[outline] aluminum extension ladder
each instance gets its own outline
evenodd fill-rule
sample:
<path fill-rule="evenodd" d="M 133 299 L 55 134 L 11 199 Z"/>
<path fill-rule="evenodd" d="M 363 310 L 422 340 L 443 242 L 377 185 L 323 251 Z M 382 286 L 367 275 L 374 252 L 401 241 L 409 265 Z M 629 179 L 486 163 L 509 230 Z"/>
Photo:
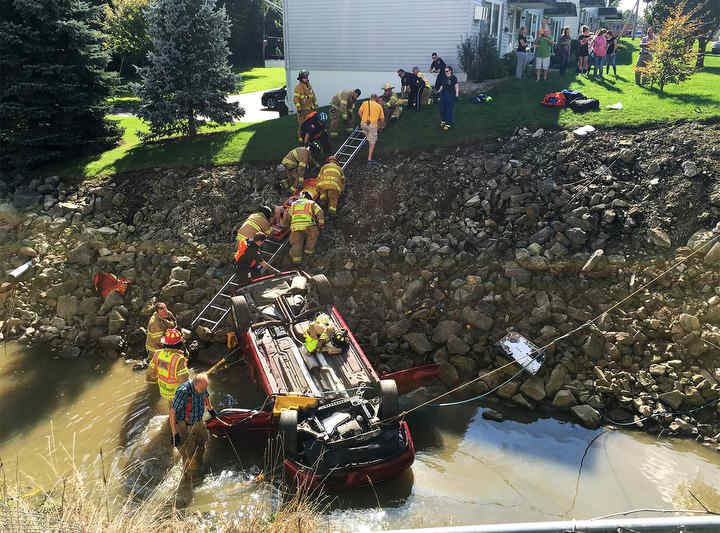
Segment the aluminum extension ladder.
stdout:
<path fill-rule="evenodd" d="M 236 274 L 233 273 L 221 288 L 196 317 L 191 324 L 191 329 L 199 325 L 206 326 L 213 332 L 222 324 L 231 311 L 231 299 L 235 294 L 235 289 L 244 285 L 236 280 Z M 268 263 L 272 265 L 274 260 L 286 249 L 289 243 L 289 238 L 287 234 L 282 240 L 266 239 L 263 244 L 260 251 L 262 258 Z"/>
<path fill-rule="evenodd" d="M 337 158 L 338 162 L 344 171 L 349 164 L 365 144 L 367 140 L 364 133 L 359 126 L 353 130 L 334 155 Z"/>
<path fill-rule="evenodd" d="M 237 275 L 233 274 L 191 323 L 191 328 L 201 325 L 208 327 L 212 333 L 222 324 L 231 311 L 231 299 L 235 294 L 235 289 L 243 285 L 235 280 Z M 350 134 L 334 154 L 343 170 L 345 169 L 365 144 L 367 140 L 362 129 L 358 126 Z M 287 235 L 281 240 L 265 239 L 260 252 L 267 262 L 272 265 L 274 261 L 289 244 L 289 239 Z"/>

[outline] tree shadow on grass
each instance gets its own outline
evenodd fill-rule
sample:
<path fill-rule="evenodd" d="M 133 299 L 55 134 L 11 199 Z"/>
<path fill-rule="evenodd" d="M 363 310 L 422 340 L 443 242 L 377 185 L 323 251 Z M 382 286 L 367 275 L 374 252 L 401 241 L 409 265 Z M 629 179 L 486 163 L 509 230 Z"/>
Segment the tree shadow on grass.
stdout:
<path fill-rule="evenodd" d="M 686 105 L 703 106 L 701 105 L 712 106 L 717 106 L 718 103 L 717 99 L 710 97 L 701 95 L 684 93 L 680 94 L 673 94 L 665 92 L 661 93 L 657 87 L 648 88 L 650 87 L 644 87 L 647 91 L 655 94 L 659 99 L 663 100 L 667 99 L 676 101 L 676 103 L 682 103 Z"/>
<path fill-rule="evenodd" d="M 720 66 L 703 66 L 698 72 L 717 75 L 720 74 Z"/>

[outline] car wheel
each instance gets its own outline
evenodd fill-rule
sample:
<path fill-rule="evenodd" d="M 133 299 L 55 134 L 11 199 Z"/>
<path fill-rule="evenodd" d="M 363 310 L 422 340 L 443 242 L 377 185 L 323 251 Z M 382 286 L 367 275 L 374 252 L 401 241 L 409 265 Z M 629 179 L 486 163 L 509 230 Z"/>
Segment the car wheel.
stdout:
<path fill-rule="evenodd" d="M 311 277 L 320 305 L 332 305 L 334 301 L 333 291 L 328 279 L 324 274 L 319 274 Z"/>
<path fill-rule="evenodd" d="M 286 116 L 289 114 L 289 110 L 287 106 L 283 101 L 278 107 L 279 115 L 282 116 Z"/>
<path fill-rule="evenodd" d="M 251 318 L 249 306 L 244 296 L 235 296 L 231 298 L 231 309 L 233 325 L 236 334 L 238 338 L 248 330 L 251 324 Z"/>
<path fill-rule="evenodd" d="M 275 110 L 277 105 L 276 99 L 273 97 L 269 97 L 265 106 L 265 107 L 270 110 Z"/>
<path fill-rule="evenodd" d="M 381 419 L 391 418 L 399 414 L 400 410 L 399 405 L 399 396 L 396 382 L 391 379 L 380 380 L 381 403 L 379 415 Z"/>
<path fill-rule="evenodd" d="M 280 413 L 278 424 L 278 434 L 280 441 L 281 448 L 283 452 L 283 457 L 292 458 L 297 455 L 297 434 L 298 412 L 293 409 L 286 409 Z"/>

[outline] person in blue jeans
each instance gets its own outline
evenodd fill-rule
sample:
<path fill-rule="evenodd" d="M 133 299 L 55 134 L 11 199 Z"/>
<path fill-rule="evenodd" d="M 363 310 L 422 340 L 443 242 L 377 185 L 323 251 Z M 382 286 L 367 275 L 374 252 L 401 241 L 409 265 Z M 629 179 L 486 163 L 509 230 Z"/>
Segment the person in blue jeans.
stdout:
<path fill-rule="evenodd" d="M 452 67 L 446 65 L 445 70 L 445 79 L 439 88 L 440 97 L 439 108 L 441 115 L 441 128 L 447 131 L 452 127 L 452 123 L 454 107 L 456 100 L 459 95 L 459 86 L 457 78 L 454 76 Z"/>
<path fill-rule="evenodd" d="M 606 48 L 606 74 L 609 75 L 610 69 L 612 65 L 615 77 L 617 77 L 616 62 L 616 57 L 617 39 L 611 30 L 608 30 L 606 36 L 607 47 Z"/>

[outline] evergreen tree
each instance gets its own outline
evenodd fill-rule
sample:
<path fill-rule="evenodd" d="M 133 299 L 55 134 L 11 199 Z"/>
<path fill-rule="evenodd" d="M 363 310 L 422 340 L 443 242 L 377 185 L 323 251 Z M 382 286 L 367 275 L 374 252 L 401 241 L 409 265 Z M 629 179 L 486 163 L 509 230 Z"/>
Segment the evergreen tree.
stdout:
<path fill-rule="evenodd" d="M 225 10 L 216 6 L 215 0 L 153 0 L 146 11 L 153 48 L 149 55 L 149 66 L 139 70 L 143 81 L 136 89 L 141 102 L 138 115 L 150 124 L 151 133 L 145 138 L 149 139 L 171 134 L 196 135 L 199 126 L 209 120 L 218 124 L 226 123 L 242 116 L 245 111 L 235 103 L 226 102 L 226 95 L 234 89 L 234 77 L 228 61 L 229 51 L 227 43 L 230 32 L 230 24 Z"/>
<path fill-rule="evenodd" d="M 6 170 L 26 169 L 86 150 L 99 151 L 119 139 L 118 128 L 104 118 L 109 108 L 106 101 L 115 78 L 115 74 L 104 71 L 110 57 L 103 49 L 104 36 L 98 29 L 103 11 L 99 4 L 81 0 L 0 0 L 0 71 L 2 78 L 0 89 L 0 166 Z"/>
<path fill-rule="evenodd" d="M 263 0 L 218 0 L 218 5 L 225 8 L 231 23 L 231 31 L 229 39 L 229 46 L 231 54 L 230 60 L 233 65 L 244 67 L 263 66 L 263 35 L 264 21 Z"/>

